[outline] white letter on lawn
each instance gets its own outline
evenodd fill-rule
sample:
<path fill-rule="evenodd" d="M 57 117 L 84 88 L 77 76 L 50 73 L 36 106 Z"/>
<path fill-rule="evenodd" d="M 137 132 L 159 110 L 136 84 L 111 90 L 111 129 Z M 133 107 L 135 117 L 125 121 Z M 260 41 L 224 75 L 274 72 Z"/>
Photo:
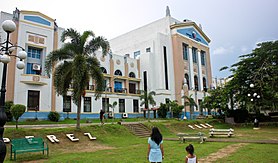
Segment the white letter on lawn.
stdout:
<path fill-rule="evenodd" d="M 96 137 L 92 137 L 90 133 L 85 133 L 83 134 L 88 136 L 90 140 L 96 140 Z"/>
<path fill-rule="evenodd" d="M 66 134 L 66 135 L 72 142 L 77 141 L 79 141 L 79 139 L 74 137 L 74 134 Z"/>
<path fill-rule="evenodd" d="M 59 141 L 56 137 L 55 135 L 47 135 L 47 137 L 49 140 L 50 141 L 53 143 L 57 142 L 58 144 Z"/>

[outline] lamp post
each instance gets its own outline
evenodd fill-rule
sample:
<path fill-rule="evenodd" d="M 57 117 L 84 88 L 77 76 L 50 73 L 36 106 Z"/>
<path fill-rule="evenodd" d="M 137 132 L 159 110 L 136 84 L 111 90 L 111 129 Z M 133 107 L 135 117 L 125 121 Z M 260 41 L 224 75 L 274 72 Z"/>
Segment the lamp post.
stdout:
<path fill-rule="evenodd" d="M 7 40 L 2 43 L 0 43 L 1 47 L 0 48 L 0 60 L 4 65 L 3 64 L 2 82 L 1 86 L 0 113 L 0 162 L 4 162 L 4 161 L 6 154 L 6 146 L 3 140 L 4 128 L 4 126 L 7 120 L 7 117 L 5 111 L 5 102 L 6 88 L 7 68 L 7 64 L 11 61 L 10 56 L 18 57 L 21 60 L 17 61 L 16 65 L 18 69 L 22 69 L 26 66 L 25 65 L 23 61 L 27 56 L 27 54 L 22 47 L 15 45 L 12 44 L 9 40 L 10 35 L 16 28 L 16 24 L 11 20 L 5 20 L 2 24 L 3 31 L 4 30 L 7 34 Z M 20 48 L 22 50 L 17 54 L 19 55 L 12 55 L 12 53 L 16 48 Z"/>

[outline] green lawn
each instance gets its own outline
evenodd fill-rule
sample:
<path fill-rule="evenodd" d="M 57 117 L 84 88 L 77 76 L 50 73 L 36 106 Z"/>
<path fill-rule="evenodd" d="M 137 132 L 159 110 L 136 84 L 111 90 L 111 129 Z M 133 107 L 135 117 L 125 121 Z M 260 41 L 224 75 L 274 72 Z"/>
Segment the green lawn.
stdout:
<path fill-rule="evenodd" d="M 81 128 L 81 130 L 77 130 L 74 128 L 52 129 L 24 129 L 20 128 L 17 130 L 10 128 L 6 128 L 4 137 L 9 137 L 10 139 L 23 137 L 27 135 L 32 135 L 46 139 L 46 134 L 55 134 L 61 142 L 58 144 L 53 144 L 48 141 L 50 152 L 48 159 L 40 153 L 29 153 L 19 154 L 17 158 L 19 162 L 24 161 L 49 162 L 102 162 L 106 163 L 115 162 L 138 162 L 142 163 L 147 162 L 146 158 L 147 148 L 147 138 L 139 138 L 133 135 L 124 127 L 117 124 L 111 125 L 109 124 L 103 126 L 95 125 Z M 240 148 L 238 152 L 231 155 L 216 162 L 274 162 L 278 159 L 276 154 L 278 153 L 278 145 L 262 144 L 249 144 L 241 148 Z M 203 123 L 203 121 L 187 121 L 185 122 L 173 120 L 168 120 L 161 122 L 147 122 L 146 125 L 150 127 L 153 126 L 158 126 L 165 138 L 175 137 L 177 132 L 200 132 L 208 133 L 208 129 L 193 131 L 187 127 L 187 124 L 196 123 Z M 246 127 L 244 128 L 235 128 L 236 135 L 230 139 L 254 139 L 252 140 L 268 139 L 277 140 L 278 136 L 278 129 L 274 127 L 261 128 L 261 130 L 254 130 L 250 127 Z M 183 144 L 178 141 L 168 141 L 164 140 L 165 156 L 165 160 L 162 162 L 184 162 L 184 158 L 186 154 L 185 149 L 188 143 Z M 235 143 L 205 142 L 203 145 L 196 142 L 191 142 L 195 148 L 195 152 L 198 158 L 203 158 L 216 151 L 229 145 Z M 65 135 L 67 133 L 73 133 L 81 140 L 78 142 L 70 142 Z M 214 121 L 209 122 L 217 128 L 227 128 L 232 126 Z M 90 141 L 87 137 L 83 136 L 83 132 L 90 132 L 92 135 L 97 137 L 97 141 Z M 8 145 L 6 160 L 9 163 L 10 145 Z"/>

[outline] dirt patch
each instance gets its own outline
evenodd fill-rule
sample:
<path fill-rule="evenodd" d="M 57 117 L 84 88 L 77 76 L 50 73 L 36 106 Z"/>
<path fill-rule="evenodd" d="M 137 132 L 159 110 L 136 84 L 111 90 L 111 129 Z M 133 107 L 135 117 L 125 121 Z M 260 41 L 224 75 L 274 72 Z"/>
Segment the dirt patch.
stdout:
<path fill-rule="evenodd" d="M 226 157 L 233 153 L 234 153 L 240 148 L 243 146 L 247 145 L 249 143 L 238 143 L 240 144 L 236 144 L 230 145 L 217 151 L 218 152 L 213 153 L 206 157 L 201 159 L 198 159 L 198 162 L 203 163 L 211 163 L 217 161 L 218 159 Z"/>

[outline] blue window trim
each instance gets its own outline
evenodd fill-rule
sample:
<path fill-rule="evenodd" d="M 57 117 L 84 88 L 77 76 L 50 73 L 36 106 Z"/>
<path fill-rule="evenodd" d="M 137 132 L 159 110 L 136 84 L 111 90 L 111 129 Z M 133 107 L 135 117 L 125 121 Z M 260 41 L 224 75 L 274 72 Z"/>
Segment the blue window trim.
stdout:
<path fill-rule="evenodd" d="M 48 26 L 51 26 L 51 23 L 48 21 L 38 16 L 24 16 L 24 20 L 26 20 L 41 24 Z"/>

